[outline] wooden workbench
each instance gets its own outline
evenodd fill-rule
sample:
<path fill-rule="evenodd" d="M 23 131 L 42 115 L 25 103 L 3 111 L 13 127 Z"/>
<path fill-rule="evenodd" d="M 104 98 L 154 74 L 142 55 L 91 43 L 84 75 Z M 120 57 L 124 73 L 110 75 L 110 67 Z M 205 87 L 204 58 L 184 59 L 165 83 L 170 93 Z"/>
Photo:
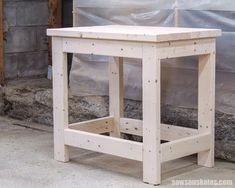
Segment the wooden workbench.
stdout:
<path fill-rule="evenodd" d="M 209 167 L 214 167 L 214 111 L 215 89 L 215 38 L 221 34 L 221 30 L 211 29 L 160 27 L 151 27 L 113 25 L 109 26 L 81 27 L 57 29 L 50 29 L 46 32 L 52 37 L 53 71 L 54 144 L 55 154 L 55 159 L 64 162 L 69 161 L 69 146 L 73 146 L 86 149 L 136 160 L 143 162 L 143 181 L 152 184 L 160 184 L 161 180 L 161 163 L 196 153 L 198 153 L 198 165 Z M 108 117 L 101 118 L 94 120 L 72 124 L 68 123 L 68 91 L 66 53 L 72 53 L 89 54 L 110 56 L 109 71 L 109 97 L 110 113 Z M 161 59 L 190 56 L 199 56 L 198 69 L 198 129 L 187 128 L 171 125 L 161 124 L 161 102 L 160 91 Z M 143 120 L 128 119 L 123 116 L 123 57 L 142 59 L 143 73 Z M 126 133 L 136 135 L 143 136 L 143 143 L 121 139 L 119 133 Z M 99 135 L 108 132 L 110 136 Z M 161 145 L 161 140 L 169 141 Z"/>

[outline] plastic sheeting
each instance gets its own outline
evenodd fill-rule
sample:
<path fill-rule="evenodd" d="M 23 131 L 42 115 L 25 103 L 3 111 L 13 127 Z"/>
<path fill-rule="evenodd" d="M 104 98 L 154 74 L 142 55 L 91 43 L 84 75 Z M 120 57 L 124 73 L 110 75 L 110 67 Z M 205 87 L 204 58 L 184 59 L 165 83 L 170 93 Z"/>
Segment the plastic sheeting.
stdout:
<path fill-rule="evenodd" d="M 74 0 L 74 26 L 86 26 L 116 24 L 153 26 L 169 26 L 188 27 L 217 28 L 222 29 L 223 35 L 217 41 L 217 55 L 216 108 L 221 111 L 235 114 L 235 55 L 234 51 L 235 47 L 235 0 L 199 0 L 195 1 L 187 0 L 128 0 L 124 1 L 114 0 Z M 188 57 L 186 58 L 177 58 L 162 61 L 162 103 L 187 107 L 197 107 L 197 57 Z M 72 92 L 76 95 L 108 95 L 108 58 L 103 56 L 74 55 L 70 78 L 70 84 Z M 141 61 L 134 59 L 125 59 L 124 73 L 125 89 L 125 97 L 130 99 L 141 100 L 142 94 Z"/>

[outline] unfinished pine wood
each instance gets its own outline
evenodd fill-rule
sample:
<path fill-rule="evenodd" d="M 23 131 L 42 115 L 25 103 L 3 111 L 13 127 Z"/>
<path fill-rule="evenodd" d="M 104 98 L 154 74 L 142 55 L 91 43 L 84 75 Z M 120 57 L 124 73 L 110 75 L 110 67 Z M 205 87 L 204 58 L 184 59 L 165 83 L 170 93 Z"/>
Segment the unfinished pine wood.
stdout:
<path fill-rule="evenodd" d="M 161 150 L 162 152 L 161 161 L 164 162 L 187 156 L 192 154 L 207 150 L 210 148 L 210 144 L 212 135 L 209 133 L 203 133 L 196 135 L 180 139 L 174 141 L 161 144 Z"/>
<path fill-rule="evenodd" d="M 134 135 L 141 136 L 143 136 L 143 125 L 142 120 L 126 118 L 120 118 L 120 132 L 123 133 Z"/>
<path fill-rule="evenodd" d="M 54 156 L 56 160 L 60 161 L 65 162 L 69 161 L 69 155 L 68 146 L 65 145 L 64 138 L 64 129 L 69 127 L 68 126 L 68 92 L 67 59 L 67 55 L 63 52 L 62 47 L 62 39 L 57 37 L 53 37 L 52 40 L 52 48 L 53 70 L 53 110 L 54 132 Z"/>
<path fill-rule="evenodd" d="M 185 40 L 189 39 L 212 38 L 220 35 L 222 30 L 214 29 L 188 28 L 172 27 L 160 27 L 138 26 L 116 25 L 107 25 L 105 26 L 79 27 L 68 28 L 58 29 L 49 29 L 47 33 L 50 36 L 57 36 L 64 37 L 64 36 L 77 38 L 92 39 L 101 39 L 105 40 L 109 39 L 113 40 L 130 41 L 153 42 L 163 42 L 168 41 Z"/>
<path fill-rule="evenodd" d="M 192 136 L 198 134 L 198 130 L 196 129 L 189 128 L 176 126 L 167 124 L 161 124 L 161 140 L 170 141 L 176 140 L 179 139 L 186 137 Z M 133 135 L 143 136 L 143 131 L 142 120 L 131 119 L 127 118 L 121 118 L 120 121 L 120 129 L 121 133 L 125 133 Z"/>
<path fill-rule="evenodd" d="M 206 39 L 201 39 L 187 40 L 177 41 L 165 42 L 157 43 L 157 47 L 160 52 L 159 53 L 161 59 L 173 58 L 180 57 L 194 56 L 197 55 L 206 54 L 210 53 L 210 49 L 212 48 L 213 44 L 213 38 L 204 38 Z"/>
<path fill-rule="evenodd" d="M 125 41 L 127 42 L 121 41 L 104 40 L 94 39 L 83 39 L 77 38 L 79 39 L 69 38 L 65 38 L 63 44 L 63 48 L 64 52 L 71 53 L 91 54 L 96 55 L 116 56 L 121 57 L 138 58 L 142 58 L 142 47 L 141 43 L 133 42 Z"/>
<path fill-rule="evenodd" d="M 109 62 L 109 112 L 110 116 L 114 116 L 113 117 L 114 130 L 111 132 L 110 133 L 111 136 L 120 137 L 120 118 L 123 117 L 124 100 L 123 93 L 124 95 L 123 75 L 123 58 L 117 57 L 110 57 Z"/>
<path fill-rule="evenodd" d="M 0 1 L 0 83 L 3 84 L 4 80 L 4 49 L 3 44 L 4 46 L 4 39 L 3 41 L 4 34 L 3 19 L 3 1 Z"/>
<path fill-rule="evenodd" d="M 69 128 L 72 129 L 88 132 L 100 134 L 102 133 L 106 133 L 110 132 L 114 130 L 113 121 L 114 118 L 112 117 L 103 117 L 105 118 L 100 118 L 77 123 L 69 124 Z"/>
<path fill-rule="evenodd" d="M 160 60 L 157 55 L 157 50 L 156 45 L 152 44 L 144 44 L 143 47 L 143 91 L 143 100 L 142 98 L 143 104 L 143 181 L 153 184 L 160 184 L 161 180 L 161 146 L 160 148 L 161 142 L 160 136 L 161 112 L 160 105 L 161 101 L 160 92 L 160 74 L 161 64 Z"/>
<path fill-rule="evenodd" d="M 143 181 L 155 185 L 160 184 L 161 180 L 161 163 L 179 158 L 196 153 L 198 153 L 198 164 L 209 167 L 214 166 L 214 120 L 215 64 L 215 37 L 220 35 L 221 31 L 212 29 L 171 28 L 151 27 L 129 26 L 98 26 L 96 27 L 84 27 L 60 29 L 49 29 L 47 34 L 53 36 L 53 77 L 54 125 L 55 159 L 62 161 L 68 161 L 68 146 L 73 146 L 140 161 L 143 161 Z M 109 74 L 110 116 L 93 120 L 68 125 L 67 66 L 65 53 L 79 53 L 111 56 L 109 63 Z M 161 59 L 190 56 L 193 55 L 199 55 L 199 66 L 198 119 L 199 125 L 198 129 L 185 128 L 171 125 L 161 124 L 161 99 L 160 95 Z M 130 119 L 123 117 L 123 96 L 124 92 L 123 83 L 123 57 L 140 58 L 143 60 L 143 121 Z M 120 137 L 120 132 L 136 135 L 143 136 L 143 143 L 125 140 L 116 137 Z M 105 136 L 98 134 L 111 131 L 111 137 Z M 171 142 L 161 144 L 161 139 Z"/>
<path fill-rule="evenodd" d="M 65 143 L 68 145 L 72 146 L 86 149 L 94 151 L 113 155 L 121 157 L 128 158 L 133 160 L 142 161 L 142 143 L 126 140 L 118 138 L 95 134 L 76 130 L 66 129 L 65 130 Z"/>
<path fill-rule="evenodd" d="M 214 40 L 210 49 L 212 53 L 205 55 L 199 56 L 199 61 L 198 84 L 198 127 L 199 133 L 203 133 L 208 132 L 212 135 L 209 141 L 210 145 L 210 147 L 208 151 L 206 151 L 198 153 L 198 165 L 200 165 L 208 167 L 213 167 L 214 165 L 214 134 L 215 112 L 215 40 Z"/>
<path fill-rule="evenodd" d="M 142 47 L 141 43 L 136 42 L 132 41 L 133 42 L 125 41 L 118 41 L 95 39 L 68 38 L 63 38 L 63 51 L 67 53 L 74 53 L 89 54 L 96 55 L 115 56 L 133 58 L 142 58 Z M 197 55 L 206 54 L 210 53 L 210 48 L 211 50 L 213 38 L 206 38 L 204 39 L 199 39 L 179 41 L 165 42 L 157 43 L 157 47 L 159 52 L 159 57 L 162 59 L 173 58 L 185 56 L 190 56 Z"/>

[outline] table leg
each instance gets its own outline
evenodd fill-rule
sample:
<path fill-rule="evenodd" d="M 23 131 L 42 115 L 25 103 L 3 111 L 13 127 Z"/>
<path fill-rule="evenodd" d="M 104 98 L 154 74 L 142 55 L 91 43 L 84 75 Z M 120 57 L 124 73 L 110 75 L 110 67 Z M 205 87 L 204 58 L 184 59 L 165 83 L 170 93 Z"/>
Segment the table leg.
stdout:
<path fill-rule="evenodd" d="M 160 102 L 160 71 L 161 65 L 157 55 L 156 46 L 149 44 L 144 44 L 143 47 L 143 107 L 143 181 L 152 184 L 156 184 L 154 185 L 160 184 L 161 180 L 161 160 L 160 125 L 161 121 Z"/>
<path fill-rule="evenodd" d="M 109 106 L 110 116 L 113 116 L 114 118 L 114 131 L 111 132 L 110 135 L 116 137 L 120 137 L 120 117 L 123 117 L 124 99 L 123 98 L 124 93 L 123 76 L 123 58 L 121 57 L 110 57 L 109 64 Z"/>
<path fill-rule="evenodd" d="M 68 126 L 68 92 L 67 59 L 67 54 L 62 52 L 62 40 L 61 38 L 53 37 L 52 40 L 52 49 L 53 71 L 53 110 L 54 132 L 54 159 L 60 161 L 65 162 L 69 161 L 69 153 L 68 148 L 69 147 L 64 144 L 64 129 L 69 127 Z"/>
<path fill-rule="evenodd" d="M 198 165 L 201 165 L 207 167 L 213 167 L 214 165 L 214 132 L 215 110 L 215 57 L 215 44 L 212 44 L 213 48 L 210 54 L 204 55 L 199 56 L 199 71 L 198 75 L 199 79 L 198 86 L 198 125 L 199 133 L 202 133 L 207 132 L 211 133 L 210 145 L 210 149 L 207 151 L 202 152 L 198 153 Z"/>

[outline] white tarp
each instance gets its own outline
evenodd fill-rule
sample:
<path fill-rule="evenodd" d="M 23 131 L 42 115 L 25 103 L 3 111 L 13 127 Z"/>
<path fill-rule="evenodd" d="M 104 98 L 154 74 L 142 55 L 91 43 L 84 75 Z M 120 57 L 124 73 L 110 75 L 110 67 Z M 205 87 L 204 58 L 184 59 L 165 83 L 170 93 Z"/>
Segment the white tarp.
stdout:
<path fill-rule="evenodd" d="M 124 1 L 114 0 L 74 0 L 74 26 L 86 26 L 116 24 L 157 26 L 199 27 L 206 28 L 217 28 L 222 29 L 223 33 L 222 37 L 218 38 L 217 43 L 216 105 L 216 109 L 227 113 L 231 113 L 235 114 L 235 37 L 235 0 L 199 0 L 195 1 L 189 0 L 128 0 Z M 180 58 L 167 60 L 162 62 L 162 103 L 186 107 L 197 107 L 197 58 L 192 57 Z M 108 86 L 107 57 L 100 56 L 74 55 L 73 62 L 70 78 L 70 84 L 72 92 L 76 95 L 108 95 Z M 142 95 L 141 76 L 141 64 L 140 60 L 132 59 L 125 59 L 125 96 L 130 99 L 141 100 Z"/>

